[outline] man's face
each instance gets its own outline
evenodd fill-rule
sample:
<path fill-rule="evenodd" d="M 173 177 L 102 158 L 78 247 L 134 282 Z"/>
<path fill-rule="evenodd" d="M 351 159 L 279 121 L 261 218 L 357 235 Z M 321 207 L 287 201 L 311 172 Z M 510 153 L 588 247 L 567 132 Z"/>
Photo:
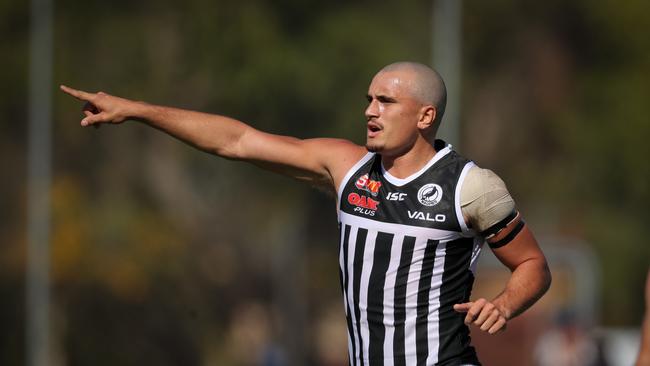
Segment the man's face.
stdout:
<path fill-rule="evenodd" d="M 379 72 L 370 83 L 367 97 L 369 104 L 365 112 L 367 123 L 367 136 L 366 147 L 369 151 L 381 153 L 387 155 L 398 155 L 406 151 L 413 146 L 419 133 L 417 125 L 421 110 L 422 104 L 414 98 L 411 92 L 412 87 L 409 73 L 404 71 Z"/>

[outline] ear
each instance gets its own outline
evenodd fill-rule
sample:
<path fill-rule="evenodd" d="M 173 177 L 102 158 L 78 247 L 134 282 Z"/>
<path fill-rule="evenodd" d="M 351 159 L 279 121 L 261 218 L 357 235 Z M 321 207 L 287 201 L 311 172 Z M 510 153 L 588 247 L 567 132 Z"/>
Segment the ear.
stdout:
<path fill-rule="evenodd" d="M 421 108 L 417 125 L 419 129 L 424 130 L 428 129 L 429 127 L 433 126 L 436 119 L 437 114 L 437 110 L 434 106 L 426 105 Z"/>

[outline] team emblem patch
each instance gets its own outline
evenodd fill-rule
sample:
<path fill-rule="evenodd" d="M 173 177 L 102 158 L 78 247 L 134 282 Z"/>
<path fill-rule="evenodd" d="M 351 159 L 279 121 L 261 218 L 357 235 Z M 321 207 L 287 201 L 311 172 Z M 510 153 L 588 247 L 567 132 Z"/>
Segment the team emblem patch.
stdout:
<path fill-rule="evenodd" d="M 419 189 L 418 194 L 418 199 L 420 203 L 426 206 L 433 206 L 439 203 L 442 198 L 443 194 L 442 188 L 436 184 L 431 183 L 423 186 Z"/>

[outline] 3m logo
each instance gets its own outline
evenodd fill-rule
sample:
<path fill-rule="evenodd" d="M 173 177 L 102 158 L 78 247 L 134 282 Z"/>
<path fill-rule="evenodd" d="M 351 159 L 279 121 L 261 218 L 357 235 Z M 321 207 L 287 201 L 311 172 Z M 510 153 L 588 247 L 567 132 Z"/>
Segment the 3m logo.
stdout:
<path fill-rule="evenodd" d="M 364 196 L 358 194 L 353 192 L 348 195 L 347 199 L 350 204 L 356 206 L 353 211 L 366 215 L 370 216 L 374 216 L 377 209 L 378 209 L 379 201 L 374 200 L 371 198 Z"/>
<path fill-rule="evenodd" d="M 359 189 L 366 191 L 370 193 L 374 196 L 378 196 L 379 189 L 381 186 L 381 182 L 369 179 L 369 175 L 366 174 L 360 177 L 359 177 L 357 181 L 355 182 L 355 186 Z"/>

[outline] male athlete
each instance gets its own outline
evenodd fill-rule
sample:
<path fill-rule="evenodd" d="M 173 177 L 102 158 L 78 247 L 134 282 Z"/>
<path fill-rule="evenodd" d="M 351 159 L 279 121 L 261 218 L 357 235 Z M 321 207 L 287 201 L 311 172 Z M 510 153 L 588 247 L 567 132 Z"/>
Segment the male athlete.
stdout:
<path fill-rule="evenodd" d="M 442 141 L 434 139 L 446 105 L 446 89 L 440 76 L 428 66 L 410 62 L 400 62 L 386 66 L 375 75 L 368 90 L 366 147 L 341 139 L 318 138 L 304 140 L 262 132 L 232 118 L 136 102 L 102 93 L 89 93 L 61 86 L 63 91 L 85 102 L 82 126 L 122 122 L 128 119 L 144 122 L 204 151 L 230 159 L 246 161 L 332 191 L 337 195 L 337 209 L 340 226 L 340 273 L 347 321 L 350 365 L 480 365 L 474 349 L 470 344 L 469 324 L 491 334 L 504 330 L 508 321 L 523 312 L 542 296 L 549 287 L 551 278 L 545 258 L 532 234 L 522 220 L 502 180 L 493 173 L 460 156 Z M 493 299 L 470 299 L 476 261 L 485 240 L 496 256 L 512 273 L 503 291 Z"/>

